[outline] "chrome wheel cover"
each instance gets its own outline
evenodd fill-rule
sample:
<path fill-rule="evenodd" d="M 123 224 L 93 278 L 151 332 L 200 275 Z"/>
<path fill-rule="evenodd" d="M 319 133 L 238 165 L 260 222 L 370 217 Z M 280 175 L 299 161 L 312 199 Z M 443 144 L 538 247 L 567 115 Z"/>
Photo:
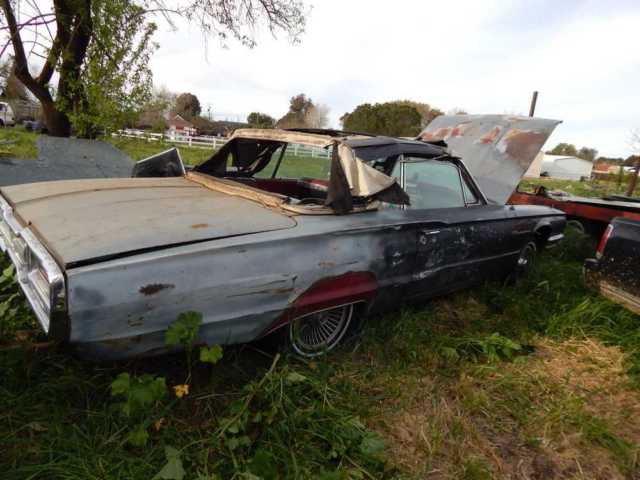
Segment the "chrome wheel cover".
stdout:
<path fill-rule="evenodd" d="M 529 242 L 522 250 L 519 256 L 517 263 L 519 269 L 524 272 L 528 271 L 531 267 L 535 257 L 536 251 L 535 244 Z"/>
<path fill-rule="evenodd" d="M 351 304 L 325 310 L 314 312 L 298 318 L 292 321 L 289 327 L 290 341 L 293 348 L 300 356 L 311 357 L 321 355 L 333 349 L 340 341 L 348 329 L 353 315 L 354 306 Z"/>

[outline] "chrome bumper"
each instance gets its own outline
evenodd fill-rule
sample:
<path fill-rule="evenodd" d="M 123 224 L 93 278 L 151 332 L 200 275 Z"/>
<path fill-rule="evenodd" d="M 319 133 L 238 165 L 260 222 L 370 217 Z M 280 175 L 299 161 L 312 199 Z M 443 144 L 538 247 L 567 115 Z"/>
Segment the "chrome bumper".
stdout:
<path fill-rule="evenodd" d="M 7 253 L 15 267 L 17 280 L 40 324 L 46 333 L 50 333 L 52 316 L 58 312 L 64 312 L 66 308 L 66 290 L 63 272 L 49 253 L 31 231 L 26 227 L 22 227 L 13 214 L 13 209 L 4 198 L 0 195 L 0 250 Z"/>

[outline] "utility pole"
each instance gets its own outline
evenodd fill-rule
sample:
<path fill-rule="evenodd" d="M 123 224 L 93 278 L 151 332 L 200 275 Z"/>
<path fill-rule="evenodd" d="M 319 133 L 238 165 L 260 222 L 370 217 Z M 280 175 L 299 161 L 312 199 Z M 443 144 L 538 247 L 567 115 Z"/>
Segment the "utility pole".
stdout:
<path fill-rule="evenodd" d="M 633 152 L 636 154 L 636 158 L 635 167 L 632 171 L 632 177 L 630 180 L 628 188 L 626 194 L 629 198 L 632 196 L 636 187 L 638 176 L 640 173 L 640 130 L 633 130 L 630 136 L 629 143 Z"/>
<path fill-rule="evenodd" d="M 638 176 L 640 173 L 640 155 L 638 155 L 636 161 L 634 168 L 631 172 L 632 177 L 631 177 L 626 194 L 626 196 L 631 197 L 633 194 L 637 184 Z"/>
<path fill-rule="evenodd" d="M 538 95 L 538 91 L 534 91 L 532 96 L 529 113 L 529 117 L 533 117 L 534 115 L 537 102 Z"/>

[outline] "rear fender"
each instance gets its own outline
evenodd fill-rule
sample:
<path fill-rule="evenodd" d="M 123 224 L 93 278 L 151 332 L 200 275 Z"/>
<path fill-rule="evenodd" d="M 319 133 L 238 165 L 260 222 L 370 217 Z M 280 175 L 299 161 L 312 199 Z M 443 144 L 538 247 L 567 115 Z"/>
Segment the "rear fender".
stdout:
<path fill-rule="evenodd" d="M 370 272 L 348 272 L 342 275 L 324 278 L 316 282 L 293 301 L 285 311 L 261 336 L 264 336 L 286 325 L 296 318 L 306 315 L 310 313 L 349 304 L 361 303 L 370 304 L 376 294 L 378 286 L 375 276 Z"/>

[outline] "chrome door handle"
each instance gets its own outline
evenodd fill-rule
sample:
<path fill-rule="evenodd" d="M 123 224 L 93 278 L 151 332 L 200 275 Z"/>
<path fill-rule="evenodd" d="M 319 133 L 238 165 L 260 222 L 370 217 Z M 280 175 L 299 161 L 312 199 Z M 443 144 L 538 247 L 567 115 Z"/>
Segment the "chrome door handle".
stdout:
<path fill-rule="evenodd" d="M 440 230 L 423 230 L 420 232 L 424 235 L 436 235 L 440 233 Z"/>

